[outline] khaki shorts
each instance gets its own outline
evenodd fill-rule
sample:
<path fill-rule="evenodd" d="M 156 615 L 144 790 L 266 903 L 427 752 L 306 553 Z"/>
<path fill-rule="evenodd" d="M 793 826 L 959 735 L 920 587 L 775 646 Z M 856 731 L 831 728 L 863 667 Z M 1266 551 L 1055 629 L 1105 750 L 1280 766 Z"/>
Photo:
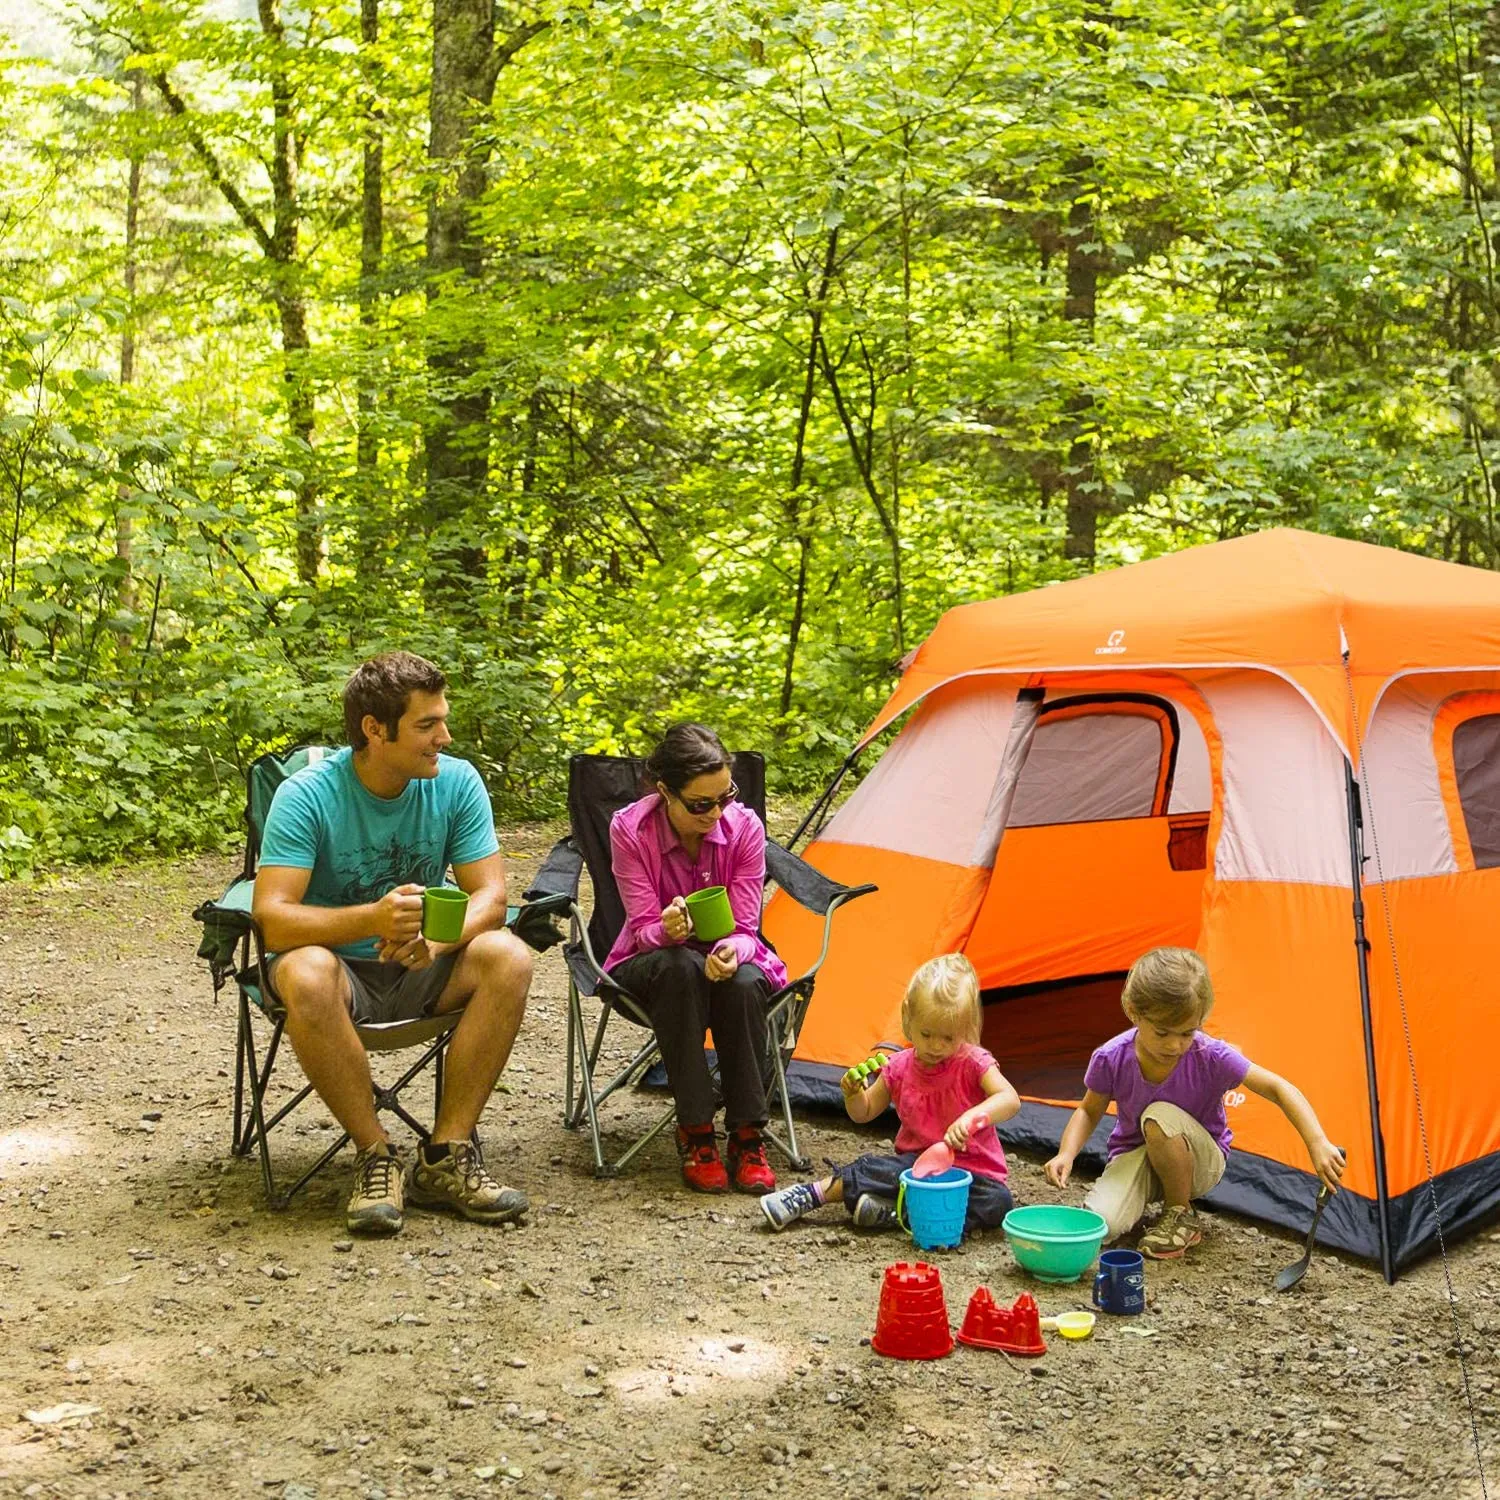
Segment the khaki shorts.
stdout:
<path fill-rule="evenodd" d="M 1151 1165 L 1144 1145 L 1114 1157 L 1085 1199 L 1086 1206 L 1104 1217 L 1109 1224 L 1108 1239 L 1113 1239 L 1130 1231 L 1141 1219 L 1150 1203 L 1164 1196 L 1161 1182 Z M 1147 1120 L 1154 1121 L 1168 1139 L 1186 1138 L 1193 1158 L 1192 1197 L 1196 1199 L 1210 1191 L 1223 1177 L 1227 1160 L 1217 1141 L 1196 1119 L 1176 1105 L 1160 1101 L 1147 1107 L 1141 1115 L 1142 1128 Z"/>

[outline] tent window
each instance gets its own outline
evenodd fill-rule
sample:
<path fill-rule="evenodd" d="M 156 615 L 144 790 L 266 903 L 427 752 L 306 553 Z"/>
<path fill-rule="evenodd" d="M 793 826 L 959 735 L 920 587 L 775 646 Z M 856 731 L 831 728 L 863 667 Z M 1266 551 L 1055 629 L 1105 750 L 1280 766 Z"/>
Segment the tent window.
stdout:
<path fill-rule="evenodd" d="M 1155 699 L 1063 699 L 1044 708 L 1013 799 L 1007 826 L 1020 827 L 1140 818 L 1163 815 L 1169 798 L 1176 745 L 1176 717 L 1170 706 Z"/>
<path fill-rule="evenodd" d="M 1464 720 L 1454 727 L 1452 741 L 1453 764 L 1459 800 L 1476 868 L 1500 867 L 1500 714 L 1486 714 Z"/>

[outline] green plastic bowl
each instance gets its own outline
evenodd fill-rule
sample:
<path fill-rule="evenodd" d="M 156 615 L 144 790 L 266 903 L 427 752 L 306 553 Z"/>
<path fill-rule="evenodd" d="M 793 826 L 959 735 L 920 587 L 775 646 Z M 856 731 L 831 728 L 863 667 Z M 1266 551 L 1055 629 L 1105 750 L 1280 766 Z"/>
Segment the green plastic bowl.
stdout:
<path fill-rule="evenodd" d="M 1076 1281 L 1093 1263 L 1098 1255 L 1108 1227 L 1105 1218 L 1090 1210 L 1058 1205 L 1034 1205 L 1014 1209 L 1005 1216 L 1002 1227 L 1019 1264 L 1039 1280 L 1055 1283 Z"/>

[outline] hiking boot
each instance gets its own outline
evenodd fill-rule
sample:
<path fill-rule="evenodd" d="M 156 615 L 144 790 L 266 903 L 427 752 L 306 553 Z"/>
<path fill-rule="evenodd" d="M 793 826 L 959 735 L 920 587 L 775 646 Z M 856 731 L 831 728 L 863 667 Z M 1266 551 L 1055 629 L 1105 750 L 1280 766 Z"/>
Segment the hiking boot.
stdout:
<path fill-rule="evenodd" d="M 486 1224 L 497 1224 L 516 1220 L 530 1208 L 525 1192 L 499 1184 L 487 1171 L 478 1150 L 470 1140 L 449 1143 L 448 1152 L 434 1161 L 427 1160 L 425 1147 L 420 1151 L 411 1172 L 410 1195 L 414 1206 L 454 1212 L 471 1221 Z"/>
<path fill-rule="evenodd" d="M 722 1193 L 728 1190 L 728 1176 L 718 1151 L 712 1123 L 691 1128 L 677 1127 L 676 1136 L 683 1180 L 689 1188 L 699 1192 Z"/>
<path fill-rule="evenodd" d="M 776 1177 L 767 1160 L 765 1144 L 759 1128 L 747 1125 L 738 1127 L 731 1134 L 728 1143 L 729 1171 L 735 1189 L 740 1192 L 762 1194 L 772 1191 L 776 1188 Z"/>
<path fill-rule="evenodd" d="M 894 1200 L 871 1193 L 864 1193 L 859 1196 L 852 1211 L 852 1222 L 856 1227 L 873 1230 L 885 1230 L 898 1227 Z"/>
<path fill-rule="evenodd" d="M 1144 1256 L 1159 1260 L 1182 1258 L 1188 1249 L 1200 1243 L 1203 1237 L 1201 1225 L 1197 1215 L 1190 1206 L 1170 1206 L 1165 1208 L 1157 1222 L 1143 1234 L 1137 1247 Z"/>
<path fill-rule="evenodd" d="M 346 1208 L 346 1227 L 352 1233 L 392 1235 L 401 1231 L 404 1221 L 404 1170 L 402 1161 L 389 1142 L 379 1142 L 357 1153 L 353 1189 Z"/>
<path fill-rule="evenodd" d="M 766 1194 L 760 1198 L 760 1207 L 773 1231 L 778 1231 L 822 1205 L 823 1201 L 814 1184 L 798 1183 L 779 1191 Z"/>

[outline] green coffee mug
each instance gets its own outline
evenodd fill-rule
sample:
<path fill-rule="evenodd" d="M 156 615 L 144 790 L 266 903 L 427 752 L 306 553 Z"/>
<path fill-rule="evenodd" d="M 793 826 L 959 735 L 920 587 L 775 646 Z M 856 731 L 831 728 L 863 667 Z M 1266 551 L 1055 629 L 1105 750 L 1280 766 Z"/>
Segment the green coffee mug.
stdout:
<path fill-rule="evenodd" d="M 465 924 L 468 894 L 454 887 L 428 887 L 423 894 L 422 936 L 431 942 L 452 943 L 461 940 Z"/>
<path fill-rule="evenodd" d="M 703 942 L 714 942 L 732 934 L 736 927 L 725 886 L 717 885 L 695 891 L 685 898 L 688 916 L 694 937 Z"/>

